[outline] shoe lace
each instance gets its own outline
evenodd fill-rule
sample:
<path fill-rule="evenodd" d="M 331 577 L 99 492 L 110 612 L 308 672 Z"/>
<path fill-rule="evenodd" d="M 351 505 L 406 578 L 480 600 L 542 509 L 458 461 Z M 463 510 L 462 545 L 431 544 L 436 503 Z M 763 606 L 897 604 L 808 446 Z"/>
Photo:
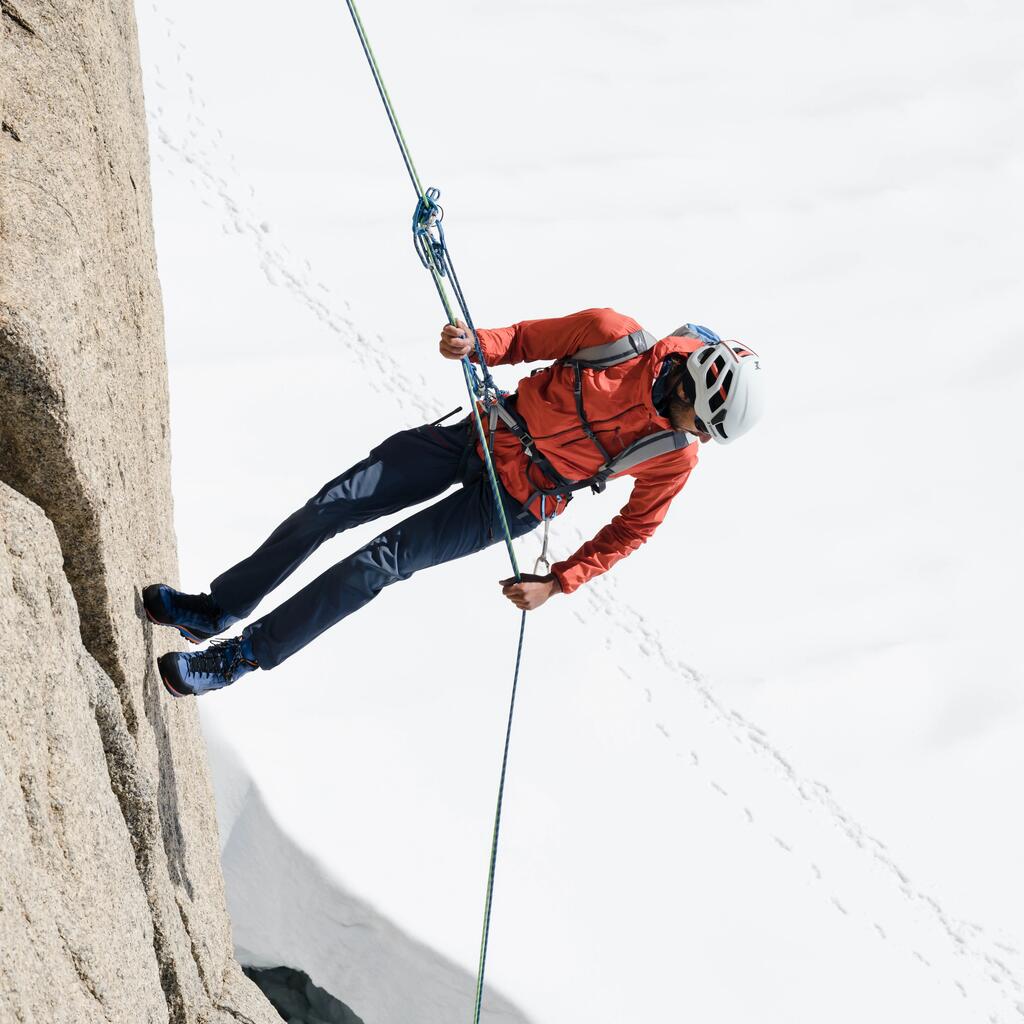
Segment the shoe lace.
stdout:
<path fill-rule="evenodd" d="M 176 596 L 175 601 L 184 608 L 189 611 L 207 615 L 216 615 L 218 611 L 211 597 L 205 593 L 195 594 L 180 593 Z"/>
<path fill-rule="evenodd" d="M 228 681 L 232 680 L 236 669 L 244 661 L 239 640 L 235 639 L 212 641 L 207 649 L 191 655 L 188 661 L 189 674 L 197 675 L 206 674 L 223 675 Z"/>

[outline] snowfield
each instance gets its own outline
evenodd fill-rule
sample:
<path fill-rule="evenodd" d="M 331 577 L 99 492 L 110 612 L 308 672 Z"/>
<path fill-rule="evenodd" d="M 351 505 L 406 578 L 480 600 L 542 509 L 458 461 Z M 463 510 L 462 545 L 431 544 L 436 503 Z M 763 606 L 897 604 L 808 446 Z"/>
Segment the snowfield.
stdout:
<path fill-rule="evenodd" d="M 1024 173 L 1024 9 L 1005 3 L 546 3 L 367 3 L 361 11 L 424 183 L 441 187 L 448 238 L 477 323 L 489 327 L 606 304 L 633 316 L 661 338 L 689 319 L 751 344 L 771 374 L 770 414 L 756 433 L 727 448 L 710 447 L 657 537 L 603 578 L 530 614 L 498 869 L 488 979 L 515 1008 L 487 1020 L 800 1024 L 1013 1022 L 1024 1018 L 1024 832 L 1020 817 L 1024 722 L 1019 634 L 1023 512 L 1019 414 L 1024 393 L 1024 316 L 1019 299 Z M 168 330 L 177 526 L 184 587 L 196 590 L 259 543 L 284 516 L 388 433 L 441 415 L 465 399 L 459 370 L 435 352 L 443 314 L 408 237 L 414 197 L 343 3 L 211 5 L 140 6 L 158 243 Z M 371 1024 L 469 1020 L 494 799 L 518 618 L 496 587 L 508 563 L 501 546 L 396 586 L 285 664 L 202 700 L 224 826 L 225 870 L 241 958 L 301 968 Z M 551 532 L 558 557 L 588 537 L 624 503 L 628 481 L 579 499 Z M 265 604 L 270 608 L 376 531 L 372 525 L 330 541 Z M 533 536 L 519 544 L 523 565 L 540 550 Z M 529 367 L 497 370 L 509 388 Z"/>
<path fill-rule="evenodd" d="M 207 744 L 215 776 L 223 867 L 237 955 L 246 965 L 263 968 L 301 963 L 329 992 L 343 992 L 358 1007 L 361 1020 L 393 1024 L 405 1021 L 449 1019 L 475 997 L 475 975 L 449 962 L 428 947 L 412 939 L 360 899 L 345 891 L 324 867 L 307 854 L 278 826 L 251 777 L 228 745 L 207 727 Z M 490 992 L 485 1005 L 485 1019 L 512 1023 L 526 1020 L 508 1001 Z"/>

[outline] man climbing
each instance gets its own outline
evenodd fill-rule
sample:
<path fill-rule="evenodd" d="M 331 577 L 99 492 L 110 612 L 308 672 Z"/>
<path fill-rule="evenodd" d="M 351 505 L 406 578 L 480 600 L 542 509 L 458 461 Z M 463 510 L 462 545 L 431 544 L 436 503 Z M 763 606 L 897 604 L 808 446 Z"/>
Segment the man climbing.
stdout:
<path fill-rule="evenodd" d="M 763 384 L 759 358 L 750 350 L 691 323 L 658 342 L 633 320 L 610 309 L 589 309 L 566 317 L 521 322 L 507 328 L 475 332 L 488 365 L 554 361 L 528 377 L 486 417 L 504 513 L 514 539 L 564 510 L 573 490 L 588 486 L 600 492 L 609 478 L 626 473 L 635 480 L 629 500 L 616 517 L 569 558 L 552 566 L 548 574 L 501 581 L 504 595 L 519 609 L 534 610 L 556 593 L 570 593 L 642 545 L 653 534 L 697 462 L 697 441 L 728 443 L 749 430 L 761 414 Z M 229 685 L 256 668 L 272 669 L 328 628 L 372 600 L 384 587 L 419 570 L 479 551 L 501 539 L 503 531 L 472 416 L 448 427 L 440 421 L 394 434 L 322 489 L 280 525 L 254 553 L 212 581 L 209 594 L 189 595 L 159 583 L 145 587 L 142 599 L 150 621 L 174 627 L 194 644 L 212 639 L 246 616 L 326 540 L 342 531 L 434 498 L 458 482 L 462 487 L 380 534 L 232 639 L 217 641 L 201 652 L 164 654 L 158 662 L 164 685 L 173 696 L 197 695 Z M 472 335 L 461 321 L 441 329 L 440 353 L 448 359 L 476 358 Z"/>

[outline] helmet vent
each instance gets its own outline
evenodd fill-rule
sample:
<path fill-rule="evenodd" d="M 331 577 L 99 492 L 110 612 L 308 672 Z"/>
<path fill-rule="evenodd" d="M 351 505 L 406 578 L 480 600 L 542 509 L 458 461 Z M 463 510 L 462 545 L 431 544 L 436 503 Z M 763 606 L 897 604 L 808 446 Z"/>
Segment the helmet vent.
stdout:
<path fill-rule="evenodd" d="M 725 366 L 725 359 L 720 355 L 708 365 L 705 375 L 705 386 L 709 389 L 713 386 L 722 370 Z"/>
<path fill-rule="evenodd" d="M 712 413 L 716 412 L 721 407 L 728 397 L 730 387 L 733 376 L 733 370 L 730 368 L 722 378 L 715 390 L 709 397 L 709 408 Z"/>

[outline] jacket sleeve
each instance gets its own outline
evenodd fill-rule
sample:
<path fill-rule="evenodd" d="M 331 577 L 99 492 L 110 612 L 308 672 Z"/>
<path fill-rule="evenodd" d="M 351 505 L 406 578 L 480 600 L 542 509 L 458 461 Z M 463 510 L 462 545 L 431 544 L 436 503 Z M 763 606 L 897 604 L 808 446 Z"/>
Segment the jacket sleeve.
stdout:
<path fill-rule="evenodd" d="M 634 473 L 634 484 L 629 500 L 616 517 L 569 558 L 552 566 L 552 571 L 558 580 L 563 593 L 571 593 L 584 583 L 606 572 L 616 563 L 637 549 L 652 536 L 665 517 L 672 499 L 682 490 L 695 463 L 694 456 L 684 449 L 671 458 L 663 457 L 652 461 L 649 466 L 640 465 Z"/>
<path fill-rule="evenodd" d="M 476 333 L 488 365 L 513 364 L 527 362 L 556 360 L 571 355 L 582 348 L 615 340 L 640 329 L 640 325 L 634 320 L 607 308 L 592 308 L 563 317 L 522 321 L 511 326 L 498 329 L 477 329 Z"/>

